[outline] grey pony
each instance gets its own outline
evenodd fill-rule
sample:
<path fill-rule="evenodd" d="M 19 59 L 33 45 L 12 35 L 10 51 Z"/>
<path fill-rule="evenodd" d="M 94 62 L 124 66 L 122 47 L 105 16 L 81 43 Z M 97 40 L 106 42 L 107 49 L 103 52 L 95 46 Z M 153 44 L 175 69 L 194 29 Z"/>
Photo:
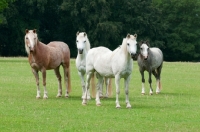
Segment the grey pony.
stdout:
<path fill-rule="evenodd" d="M 153 72 L 154 77 L 155 76 L 157 84 L 156 93 L 157 95 L 160 91 L 161 87 L 161 82 L 160 80 L 161 76 L 161 72 L 163 64 L 163 55 L 162 51 L 159 48 L 153 47 L 151 49 L 148 41 L 141 41 L 139 45 L 140 47 L 140 52 L 137 58 L 138 66 L 139 66 L 139 70 L 141 74 L 142 78 L 142 95 L 146 94 L 145 93 L 144 83 L 145 83 L 144 75 L 144 71 L 147 71 L 149 74 L 149 79 L 148 81 L 150 85 L 150 93 L 148 94 L 152 95 L 153 94 L 153 90 L 151 85 L 152 83 L 152 81 L 151 76 Z"/>

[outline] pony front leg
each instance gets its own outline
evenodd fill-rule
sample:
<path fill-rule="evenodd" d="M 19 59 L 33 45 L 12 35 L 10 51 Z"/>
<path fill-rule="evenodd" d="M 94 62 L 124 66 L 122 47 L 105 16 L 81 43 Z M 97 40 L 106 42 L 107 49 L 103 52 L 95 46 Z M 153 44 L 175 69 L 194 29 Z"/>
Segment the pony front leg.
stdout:
<path fill-rule="evenodd" d="M 130 75 L 126 78 L 125 79 L 125 84 L 124 82 L 125 86 L 125 90 L 126 100 L 125 99 L 126 104 L 126 108 L 131 108 L 131 106 L 129 100 L 129 84 L 131 75 Z"/>
<path fill-rule="evenodd" d="M 153 73 L 150 71 L 149 72 L 149 78 L 148 82 L 149 80 L 150 89 L 150 93 L 148 94 L 153 95 L 153 91 L 151 83 L 152 84 L 151 74 Z"/>
<path fill-rule="evenodd" d="M 82 105 L 86 105 L 87 103 L 87 94 L 89 90 L 90 82 L 91 78 L 93 73 L 91 72 L 89 72 L 86 77 L 86 88 L 83 98 Z"/>
<path fill-rule="evenodd" d="M 47 94 L 46 83 L 46 69 L 44 69 L 42 70 L 43 84 L 44 90 L 44 94 L 43 98 L 46 99 L 48 98 Z"/>
<path fill-rule="evenodd" d="M 85 84 L 84 77 L 84 73 L 83 73 L 79 71 L 78 72 L 79 77 L 80 76 L 82 88 L 82 99 L 83 99 L 85 92 Z"/>
<path fill-rule="evenodd" d="M 120 87 L 120 76 L 118 75 L 116 75 L 115 78 L 116 92 L 116 108 L 120 108 L 121 107 L 119 103 L 119 98 L 120 90 L 119 85 Z"/>
<path fill-rule="evenodd" d="M 41 97 L 40 94 L 39 81 L 39 76 L 38 71 L 37 71 L 33 69 L 32 70 L 32 71 L 35 77 L 36 81 L 37 89 L 37 93 L 36 98 L 39 99 Z"/>
<path fill-rule="evenodd" d="M 145 93 L 145 89 L 144 85 L 145 81 L 144 76 L 144 71 L 140 71 L 142 78 L 142 89 L 141 94 L 144 95 Z"/>

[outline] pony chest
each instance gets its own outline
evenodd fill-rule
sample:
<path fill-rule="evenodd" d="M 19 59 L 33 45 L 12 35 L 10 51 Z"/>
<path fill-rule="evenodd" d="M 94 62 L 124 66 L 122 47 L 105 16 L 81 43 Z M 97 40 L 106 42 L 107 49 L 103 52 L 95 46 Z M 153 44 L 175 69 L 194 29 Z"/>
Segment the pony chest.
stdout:
<path fill-rule="evenodd" d="M 76 59 L 76 66 L 78 70 L 78 71 L 83 72 L 85 72 L 86 68 L 86 60 L 85 59 L 81 60 L 80 59 Z"/>

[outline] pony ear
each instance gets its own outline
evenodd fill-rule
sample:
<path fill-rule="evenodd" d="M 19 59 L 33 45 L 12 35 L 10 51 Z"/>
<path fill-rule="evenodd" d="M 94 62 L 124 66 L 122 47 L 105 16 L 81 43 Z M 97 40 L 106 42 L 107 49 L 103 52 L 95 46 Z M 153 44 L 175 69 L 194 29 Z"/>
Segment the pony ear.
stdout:
<path fill-rule="evenodd" d="M 27 28 L 25 31 L 26 35 L 29 31 Z"/>
<path fill-rule="evenodd" d="M 84 32 L 84 37 L 87 36 L 86 32 Z"/>
<path fill-rule="evenodd" d="M 142 39 L 139 44 L 141 46 L 144 42 Z"/>
<path fill-rule="evenodd" d="M 136 33 L 133 35 L 136 39 L 137 38 L 137 34 Z"/>
<path fill-rule="evenodd" d="M 77 31 L 76 36 L 80 35 L 79 34 L 79 31 Z"/>
<path fill-rule="evenodd" d="M 128 38 L 130 38 L 130 34 L 128 32 L 127 37 Z"/>
<path fill-rule="evenodd" d="M 36 33 L 36 29 L 35 30 L 34 28 L 33 33 Z"/>
<path fill-rule="evenodd" d="M 149 39 L 148 41 L 147 39 L 146 43 L 149 48 L 150 46 Z"/>

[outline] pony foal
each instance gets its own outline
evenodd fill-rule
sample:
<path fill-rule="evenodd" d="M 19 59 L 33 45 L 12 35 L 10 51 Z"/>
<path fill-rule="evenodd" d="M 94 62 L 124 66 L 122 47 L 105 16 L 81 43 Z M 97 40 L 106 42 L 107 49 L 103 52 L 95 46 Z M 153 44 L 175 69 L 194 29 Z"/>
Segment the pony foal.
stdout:
<path fill-rule="evenodd" d="M 36 98 L 40 98 L 39 78 L 38 70 L 42 72 L 44 90 L 44 94 L 43 98 L 45 99 L 49 97 L 47 96 L 46 81 L 46 70 L 54 69 L 56 75 L 58 79 L 58 92 L 57 97 L 61 97 L 62 93 L 61 75 L 60 74 L 59 69 L 60 65 L 62 65 L 64 70 L 64 77 L 65 81 L 66 89 L 65 97 L 68 97 L 71 90 L 70 70 L 70 51 L 68 45 L 62 42 L 58 42 L 58 41 L 51 42 L 47 45 L 44 44 L 38 40 L 37 34 L 35 28 L 34 30 L 30 30 L 26 29 L 25 32 L 25 48 L 28 55 L 29 63 L 32 69 L 32 71 L 36 79 L 37 89 L 37 93 Z"/>
<path fill-rule="evenodd" d="M 141 41 L 140 44 L 140 53 L 137 59 L 138 64 L 140 73 L 141 73 L 142 79 L 142 95 L 146 94 L 145 93 L 144 82 L 145 84 L 144 73 L 145 69 L 149 74 L 149 81 L 148 79 L 150 86 L 150 95 L 154 94 L 153 93 L 153 90 L 151 84 L 152 83 L 151 74 L 153 73 L 154 77 L 155 76 L 157 83 L 156 93 L 158 94 L 160 91 L 161 87 L 160 76 L 162 68 L 163 62 L 163 56 L 162 51 L 158 48 L 149 48 L 149 42 L 147 41 Z"/>

